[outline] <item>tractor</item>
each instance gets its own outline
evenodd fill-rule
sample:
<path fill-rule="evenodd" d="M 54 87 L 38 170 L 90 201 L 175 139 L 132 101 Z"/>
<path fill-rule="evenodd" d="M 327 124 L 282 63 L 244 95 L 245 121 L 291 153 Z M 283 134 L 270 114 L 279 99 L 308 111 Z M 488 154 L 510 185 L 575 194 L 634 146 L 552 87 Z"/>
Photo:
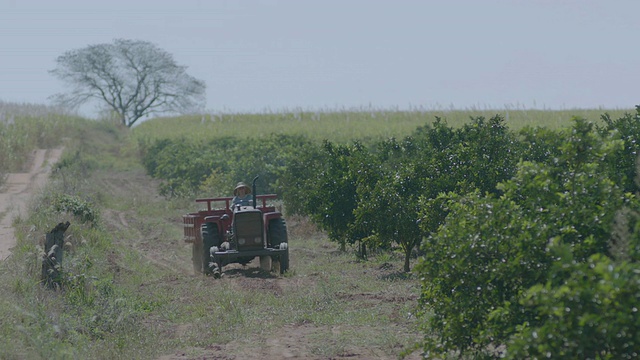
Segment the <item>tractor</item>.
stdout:
<path fill-rule="evenodd" d="M 266 201 L 276 199 L 278 195 L 272 194 L 256 195 L 256 176 L 253 180 L 252 202 L 249 206 L 233 205 L 231 197 L 201 198 L 194 200 L 198 203 L 206 203 L 206 209 L 183 215 L 184 241 L 192 244 L 192 258 L 194 271 L 218 278 L 222 276 L 224 266 L 233 263 L 247 264 L 257 257 L 260 257 L 260 266 L 265 270 L 272 270 L 281 274 L 289 270 L 289 255 L 287 229 L 285 221 L 281 213 L 277 211 L 274 206 L 268 206 Z M 213 206 L 219 204 L 217 208 Z"/>

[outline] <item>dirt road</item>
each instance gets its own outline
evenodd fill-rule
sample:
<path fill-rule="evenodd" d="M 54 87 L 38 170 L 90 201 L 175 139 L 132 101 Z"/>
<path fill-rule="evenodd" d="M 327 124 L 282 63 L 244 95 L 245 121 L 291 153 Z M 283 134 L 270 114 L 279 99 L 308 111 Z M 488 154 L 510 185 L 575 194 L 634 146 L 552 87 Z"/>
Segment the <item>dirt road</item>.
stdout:
<path fill-rule="evenodd" d="M 4 185 L 0 189 L 0 260 L 3 260 L 11 254 L 11 249 L 15 246 L 16 241 L 12 224 L 14 219 L 18 216 L 22 216 L 26 215 L 27 204 L 33 194 L 45 184 L 52 167 L 60 158 L 62 154 L 62 148 L 57 149 L 39 149 L 34 151 L 30 158 L 30 164 L 29 171 L 25 173 L 13 173 L 9 174 Z"/>

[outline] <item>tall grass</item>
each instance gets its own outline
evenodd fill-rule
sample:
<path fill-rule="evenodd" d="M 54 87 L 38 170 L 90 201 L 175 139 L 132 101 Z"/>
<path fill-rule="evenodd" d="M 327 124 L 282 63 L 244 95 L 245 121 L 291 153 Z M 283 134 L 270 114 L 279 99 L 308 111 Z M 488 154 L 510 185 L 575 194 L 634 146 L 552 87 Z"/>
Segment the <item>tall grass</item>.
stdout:
<path fill-rule="evenodd" d="M 606 112 L 617 118 L 632 110 L 619 109 L 613 110 L 596 109 L 588 110 L 532 110 L 521 108 L 506 108 L 501 110 L 483 109 L 451 110 L 414 110 L 408 111 L 365 109 L 334 111 L 285 111 L 278 113 L 267 112 L 259 114 L 208 114 L 154 119 L 146 121 L 134 128 L 134 136 L 147 139 L 173 138 L 180 137 L 196 141 L 221 137 L 258 138 L 273 133 L 281 134 L 304 135 L 316 140 L 328 139 L 334 142 L 344 143 L 357 139 L 376 139 L 392 137 L 401 138 L 408 135 L 418 127 L 434 121 L 437 116 L 445 120 L 450 126 L 457 127 L 467 123 L 471 117 L 483 116 L 489 118 L 498 114 L 502 115 L 511 129 L 517 130 L 527 126 L 541 126 L 554 129 L 570 126 L 572 115 L 596 121 Z"/>
<path fill-rule="evenodd" d="M 31 151 L 37 148 L 49 148 L 61 145 L 64 139 L 75 136 L 73 132 L 77 128 L 80 122 L 86 121 L 59 108 L 33 104 L 20 104 L 0 102 L 0 184 L 2 180 L 2 173 L 24 171 L 23 167 Z"/>

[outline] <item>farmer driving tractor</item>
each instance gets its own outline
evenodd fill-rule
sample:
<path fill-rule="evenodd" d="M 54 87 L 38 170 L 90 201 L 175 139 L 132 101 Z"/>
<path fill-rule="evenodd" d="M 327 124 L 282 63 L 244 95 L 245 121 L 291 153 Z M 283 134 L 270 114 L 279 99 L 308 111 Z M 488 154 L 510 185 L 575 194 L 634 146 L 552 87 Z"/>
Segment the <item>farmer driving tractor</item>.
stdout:
<path fill-rule="evenodd" d="M 185 242 L 192 244 L 192 260 L 195 272 L 221 277 L 224 265 L 235 263 L 246 265 L 258 256 L 261 261 L 261 268 L 282 274 L 289 270 L 289 254 L 287 230 L 285 220 L 275 206 L 266 202 L 277 198 L 275 194 L 258 194 L 256 187 L 257 175 L 253 180 L 251 187 L 243 182 L 239 182 L 234 189 L 233 197 L 197 198 L 196 203 L 206 203 L 206 208 L 183 215 Z M 225 207 L 215 206 L 219 204 L 225 203 Z M 257 205 L 260 200 L 261 206 Z"/>
<path fill-rule="evenodd" d="M 232 200 L 232 204 L 235 208 L 235 206 L 247 206 L 251 205 L 252 198 L 251 193 L 251 188 L 243 182 L 239 182 L 236 186 L 233 192 L 234 196 Z"/>

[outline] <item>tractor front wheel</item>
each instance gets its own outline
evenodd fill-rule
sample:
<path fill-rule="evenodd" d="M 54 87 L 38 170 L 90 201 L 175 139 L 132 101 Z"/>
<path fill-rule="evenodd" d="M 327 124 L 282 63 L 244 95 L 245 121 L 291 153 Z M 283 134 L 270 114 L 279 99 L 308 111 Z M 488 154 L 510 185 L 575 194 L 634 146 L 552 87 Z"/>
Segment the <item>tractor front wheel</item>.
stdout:
<path fill-rule="evenodd" d="M 288 247 L 284 255 L 281 255 L 280 260 L 280 273 L 283 274 L 288 271 L 289 267 L 289 250 Z"/>

